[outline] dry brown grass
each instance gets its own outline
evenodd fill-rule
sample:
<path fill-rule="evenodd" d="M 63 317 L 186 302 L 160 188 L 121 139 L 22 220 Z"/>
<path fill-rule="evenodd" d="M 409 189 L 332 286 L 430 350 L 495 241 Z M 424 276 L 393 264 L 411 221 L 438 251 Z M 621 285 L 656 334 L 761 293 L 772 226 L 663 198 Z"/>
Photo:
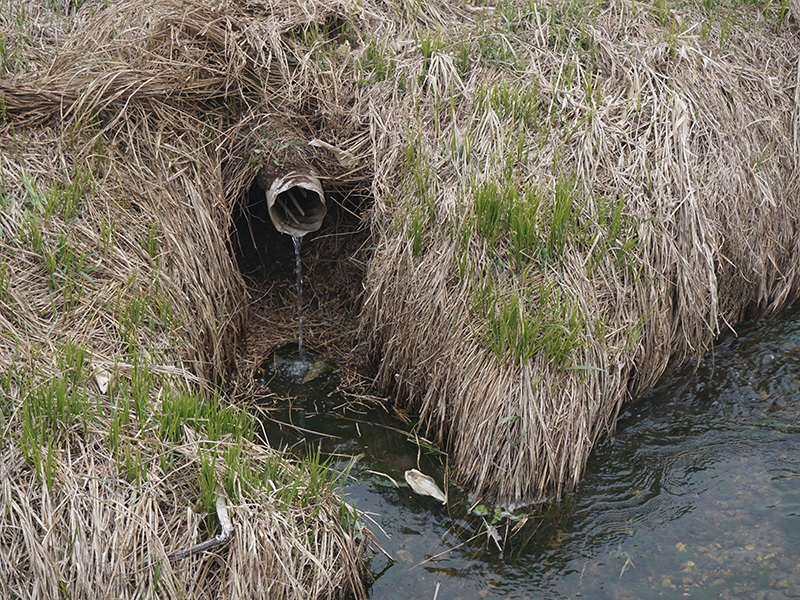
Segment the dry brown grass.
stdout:
<path fill-rule="evenodd" d="M 399 149 L 380 155 L 384 163 L 378 173 L 398 173 L 395 178 L 377 178 L 375 217 L 382 234 L 368 274 L 363 330 L 382 359 L 378 381 L 421 414 L 424 422 L 452 452 L 457 480 L 485 496 L 508 503 L 526 503 L 577 486 L 593 443 L 612 428 L 622 402 L 635 398 L 662 374 L 668 363 L 705 351 L 719 332 L 742 319 L 773 314 L 798 297 L 798 42 L 796 22 L 772 20 L 753 10 L 724 30 L 727 14 L 612 2 L 592 5 L 553 4 L 498 4 L 486 26 L 474 10 L 448 15 L 439 47 L 427 61 L 418 51 L 401 54 L 396 60 L 425 83 L 423 88 L 394 102 L 378 117 L 405 144 L 413 144 L 432 174 L 428 187 L 435 185 L 435 218 L 419 227 L 406 212 L 426 205 Z M 513 224 L 504 226 L 494 243 L 481 237 L 474 182 L 497 182 L 519 192 L 532 183 L 549 195 L 562 179 L 575 179 L 573 228 L 559 257 L 548 259 L 531 246 L 522 267 L 513 265 Z M 520 297 L 521 331 L 544 312 L 542 290 L 558 289 L 563 303 L 579 311 L 578 344 L 564 361 L 541 349 L 528 360 L 516 360 L 511 349 L 491 351 L 491 325 L 503 316 L 500 302 Z M 598 216 L 601 198 L 624 202 L 622 215 L 635 222 L 634 249 L 625 256 L 618 246 L 598 259 L 596 250 L 604 235 Z M 532 89 L 538 106 L 535 118 L 525 122 L 479 100 L 497 84 L 518 94 Z M 514 48 L 507 61 L 471 60 L 465 69 L 451 68 L 465 46 L 470 57 L 503 47 Z M 476 301 L 486 280 L 494 282 L 492 307 Z M 420 13 L 442 16 L 430 2 Z M 421 244 L 414 249 L 414 229 L 422 229 Z M 407 114 L 413 125 L 392 115 Z"/>
<path fill-rule="evenodd" d="M 654 382 L 670 361 L 703 352 L 728 322 L 775 312 L 797 297 L 797 169 L 800 161 L 798 41 L 795 22 L 758 7 L 717 13 L 632 2 L 451 4 L 436 0 L 392 2 L 255 1 L 223 3 L 153 0 L 59 9 L 27 2 L 25 28 L 7 10 L 0 21 L 15 64 L 1 79 L 3 219 L 0 360 L 3 364 L 7 530 L 0 548 L 7 582 L 12 564 L 30 563 L 32 576 L 15 575 L 13 589 L 84 595 L 89 584 L 121 597 L 213 593 L 252 597 L 281 589 L 286 597 L 326 596 L 358 587 L 363 548 L 337 528 L 331 506 L 317 514 L 320 536 L 312 543 L 296 530 L 306 514 L 271 510 L 272 488 L 247 492 L 231 512 L 238 529 L 228 553 L 195 559 L 179 571 L 165 564 L 155 590 L 153 565 L 175 546 L 196 541 L 201 531 L 185 507 L 194 505 L 202 461 L 228 447 L 186 427 L 176 445 L 184 450 L 177 475 L 149 467 L 145 478 L 127 483 L 107 442 L 111 401 L 86 378 L 98 425 L 67 425 L 54 449 L 58 476 L 49 483 L 20 445 L 27 381 L 54 381 L 67 342 L 87 348 L 91 368 L 109 371 L 132 387 L 138 359 L 156 375 L 145 410 L 127 426 L 128 444 L 149 460 L 159 457 L 151 428 L 165 389 L 211 388 L 239 368 L 247 381 L 266 345 L 291 336 L 292 297 L 279 287 L 247 286 L 232 257 L 232 222 L 261 168 L 297 159 L 314 163 L 333 195 L 372 194 L 369 245 L 353 235 L 354 262 L 336 276 L 345 286 L 317 284 L 321 301 L 346 288 L 337 317 L 326 325 L 340 337 L 335 351 L 355 346 L 358 275 L 367 263 L 359 341 L 379 362 L 377 383 L 413 411 L 451 452 L 457 480 L 482 495 L 509 503 L 530 502 L 577 485 L 592 445 L 612 427 L 620 406 Z M 507 205 L 492 236 L 476 199 L 483 185 L 498 185 L 506 199 L 536 185 L 549 212 L 534 223 L 540 235 L 554 222 L 555 190 L 566 189 L 573 209 L 563 236 L 517 248 Z M 540 314 L 546 331 L 575 335 L 572 346 L 560 351 L 559 335 L 520 359 L 512 336 L 528 329 Z M 79 208 L 47 209 L 47 190 L 64 190 L 82 180 Z M 342 249 L 335 226 L 319 244 L 311 271 Z M 350 153 L 356 162 L 341 164 L 328 150 L 304 145 L 314 137 Z M 606 205 L 620 206 L 626 230 L 612 240 Z M 517 330 L 492 331 L 507 306 L 519 315 Z M 61 550 L 75 535 L 75 560 Z M 250 350 L 238 347 L 250 322 Z M 248 459 L 259 465 L 259 450 L 247 446 Z M 358 230 L 359 213 L 345 229 Z M 325 344 L 320 324 L 314 344 Z M 218 477 L 231 473 L 219 460 Z"/>
<path fill-rule="evenodd" d="M 315 479 L 312 468 L 249 441 L 254 435 L 238 426 L 244 411 L 223 398 L 215 409 L 215 387 L 233 375 L 251 299 L 232 253 L 232 215 L 263 164 L 281 161 L 288 145 L 310 127 L 294 90 L 283 86 L 298 73 L 287 31 L 314 17 L 286 6 L 218 6 L 210 3 L 134 2 L 85 6 L 75 14 L 54 15 L 50 5 L 5 4 L 2 24 L 19 69 L 0 80 L 1 105 L 2 241 L 2 335 L 4 515 L 0 548 L 3 597 L 144 597 L 317 598 L 362 595 L 367 543 L 330 485 Z M 236 530 L 232 543 L 214 552 L 170 564 L 167 555 L 212 536 L 215 519 L 206 497 L 214 487 L 225 491 Z M 352 188 L 358 177 L 333 162 L 323 173 Z M 284 126 L 286 113 L 299 116 Z M 110 374 L 108 391 L 99 381 Z"/>

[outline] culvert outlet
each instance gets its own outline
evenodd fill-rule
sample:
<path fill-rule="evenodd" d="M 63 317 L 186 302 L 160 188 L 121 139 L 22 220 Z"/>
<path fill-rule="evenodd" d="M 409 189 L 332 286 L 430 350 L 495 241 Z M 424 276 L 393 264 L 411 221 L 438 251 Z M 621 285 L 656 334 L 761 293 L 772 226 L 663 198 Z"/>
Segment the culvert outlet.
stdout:
<path fill-rule="evenodd" d="M 321 184 L 314 170 L 299 171 L 294 170 L 274 178 L 266 192 L 267 205 L 270 218 L 275 227 L 279 232 L 288 234 L 294 237 L 301 237 L 319 229 L 327 212 L 324 195 Z"/>

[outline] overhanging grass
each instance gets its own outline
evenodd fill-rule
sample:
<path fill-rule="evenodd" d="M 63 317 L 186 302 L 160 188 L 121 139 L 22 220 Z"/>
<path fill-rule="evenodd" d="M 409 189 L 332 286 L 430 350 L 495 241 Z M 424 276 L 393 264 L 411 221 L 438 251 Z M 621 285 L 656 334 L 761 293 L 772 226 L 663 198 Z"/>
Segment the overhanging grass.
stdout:
<path fill-rule="evenodd" d="M 577 485 L 591 445 L 612 426 L 619 407 L 655 381 L 668 362 L 705 350 L 722 328 L 752 311 L 768 313 L 798 296 L 793 259 L 798 217 L 791 195 L 791 166 L 796 160 L 790 91 L 796 86 L 796 68 L 785 48 L 798 46 L 787 25 L 787 3 L 662 2 L 653 5 L 565 2 L 501 2 L 468 8 L 472 37 L 441 25 L 447 19 L 464 24 L 441 4 L 427 4 L 415 18 L 437 32 L 437 44 L 420 44 L 418 53 L 397 52 L 397 73 L 424 74 L 423 79 L 406 78 L 407 99 L 378 114 L 383 124 L 395 113 L 413 115 L 411 132 L 389 127 L 415 153 L 396 153 L 400 182 L 378 199 L 382 240 L 370 273 L 364 324 L 381 363 L 378 381 L 404 398 L 455 457 L 455 478 L 497 500 L 526 502 Z M 490 444 L 498 424 L 514 422 L 514 434 Z"/>

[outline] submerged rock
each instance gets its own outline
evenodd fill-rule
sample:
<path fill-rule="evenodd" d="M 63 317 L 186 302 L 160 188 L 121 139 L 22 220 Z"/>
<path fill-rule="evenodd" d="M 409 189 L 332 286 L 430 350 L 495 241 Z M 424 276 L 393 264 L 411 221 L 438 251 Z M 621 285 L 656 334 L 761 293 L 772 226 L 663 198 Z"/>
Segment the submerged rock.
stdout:
<path fill-rule="evenodd" d="M 307 369 L 300 383 L 305 384 L 316 379 L 324 374 L 334 370 L 338 367 L 328 355 L 319 355 L 307 362 Z"/>
<path fill-rule="evenodd" d="M 278 395 L 286 397 L 304 395 L 308 390 L 307 384 L 314 382 L 313 388 L 319 391 L 335 386 L 338 381 L 339 368 L 335 361 L 327 354 L 320 354 L 308 349 L 299 352 L 297 343 L 292 343 L 277 349 L 271 357 L 263 363 L 256 375 L 256 379 L 266 388 Z"/>

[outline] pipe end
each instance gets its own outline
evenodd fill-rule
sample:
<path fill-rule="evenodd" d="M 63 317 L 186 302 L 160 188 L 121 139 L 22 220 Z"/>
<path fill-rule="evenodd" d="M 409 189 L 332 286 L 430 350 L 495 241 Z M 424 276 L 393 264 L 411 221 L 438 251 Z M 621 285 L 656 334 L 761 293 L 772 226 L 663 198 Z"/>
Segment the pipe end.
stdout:
<path fill-rule="evenodd" d="M 275 228 L 280 232 L 296 237 L 301 237 L 319 229 L 327 212 L 324 195 L 320 181 L 313 171 L 306 172 L 292 171 L 282 176 L 275 178 L 266 193 L 269 214 Z"/>

